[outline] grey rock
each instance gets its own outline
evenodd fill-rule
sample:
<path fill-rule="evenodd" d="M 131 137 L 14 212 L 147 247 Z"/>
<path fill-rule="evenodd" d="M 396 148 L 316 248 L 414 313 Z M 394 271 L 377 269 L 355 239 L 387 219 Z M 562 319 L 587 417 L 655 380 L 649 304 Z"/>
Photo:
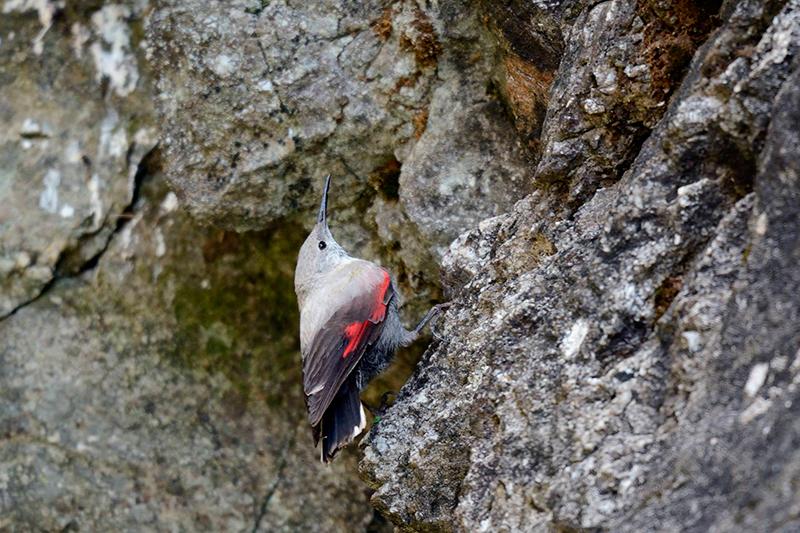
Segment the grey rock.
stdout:
<path fill-rule="evenodd" d="M 797 528 L 797 494 L 791 488 L 799 464 L 793 447 L 799 432 L 791 413 L 797 402 L 797 262 L 790 259 L 797 244 L 797 137 L 793 125 L 798 113 L 796 53 L 800 37 L 800 4 L 741 2 L 722 5 L 719 28 L 699 49 L 663 118 L 651 115 L 653 129 L 640 148 L 623 140 L 617 148 L 620 160 L 608 161 L 589 150 L 587 156 L 563 160 L 569 176 L 620 175 L 619 179 L 592 186 L 585 202 L 579 181 L 571 180 L 565 190 L 542 189 L 518 203 L 510 213 L 485 221 L 456 240 L 443 260 L 447 289 L 455 301 L 439 326 L 441 340 L 429 349 L 411 380 L 371 434 L 361 465 L 363 475 L 374 488 L 373 503 L 400 527 L 412 530 L 543 531 L 557 529 L 724 531 L 739 529 L 790 531 Z M 581 42 L 568 42 L 552 94 L 556 105 L 563 94 L 580 95 L 596 61 L 571 61 Z M 607 14 L 618 3 L 605 1 L 578 15 L 576 21 L 603 10 L 603 29 L 617 20 Z M 627 96 L 603 93 L 595 73 L 590 91 L 601 92 L 605 108 L 625 104 Z M 564 126 L 561 113 L 548 111 L 543 132 L 561 131 Z M 581 30 L 591 37 L 596 28 L 589 22 L 573 27 L 573 41 Z M 546 147 L 538 172 L 549 163 Z M 610 56 L 594 48 L 599 63 Z"/>
<path fill-rule="evenodd" d="M 687 1 L 326 2 L 164 0 L 113 5 L 7 0 L 0 29 L 0 158 L 0 530 L 387 530 L 371 505 L 403 531 L 709 531 L 798 529 L 800 334 L 799 232 L 800 4 L 797 0 Z M 414 374 L 364 440 L 326 469 L 317 463 L 305 419 L 298 364 L 292 258 L 313 219 L 323 175 L 335 174 L 330 215 L 337 237 L 349 250 L 390 267 L 408 300 L 402 314 L 410 321 L 441 295 L 454 303 L 434 326 L 434 341 L 415 367 L 417 352 L 409 349 L 364 397 L 372 406 Z"/>
<path fill-rule="evenodd" d="M 488 91 L 496 48 L 480 23 L 477 11 L 451 1 L 433 5 L 414 2 L 321 2 L 314 5 L 247 1 L 228 3 L 160 2 L 148 21 L 148 35 L 158 77 L 159 107 L 164 127 L 163 142 L 168 179 L 187 208 L 200 220 L 236 228 L 260 228 L 302 210 L 310 212 L 316 207 L 324 174 L 334 174 L 338 193 L 333 195 L 334 208 L 345 210 L 359 200 L 375 218 L 363 220 L 364 208 L 344 216 L 373 231 L 385 200 L 398 201 L 426 247 L 436 256 L 460 232 L 487 217 L 504 212 L 530 188 L 530 167 L 498 99 Z M 417 271 L 429 258 L 397 252 L 408 270 Z"/>
<path fill-rule="evenodd" d="M 0 125 L 0 307 L 0 318 L 34 298 L 58 275 L 71 273 L 103 249 L 118 222 L 117 216 L 132 200 L 134 176 L 139 162 L 156 142 L 155 116 L 148 91 L 146 67 L 139 64 L 137 28 L 141 29 L 142 2 L 101 6 L 97 9 L 64 8 L 63 2 L 5 2 L 0 20 Z"/>
<path fill-rule="evenodd" d="M 493 79 L 511 113 L 515 126 L 525 143 L 534 154 L 539 154 L 541 146 L 541 129 L 548 105 L 548 94 L 556 70 L 563 54 L 564 32 L 568 30 L 576 2 L 572 0 L 543 2 L 514 1 L 504 2 L 480 2 L 481 16 L 494 39 L 500 52 L 493 69 Z"/>
<path fill-rule="evenodd" d="M 624 170 L 628 168 L 655 124 L 661 119 L 676 81 L 680 79 L 694 51 L 719 20 L 715 15 L 720 3 L 656 2 L 625 2 L 612 0 L 588 5 L 571 22 L 566 31 L 563 65 L 553 84 L 544 127 L 541 135 L 542 153 L 536 171 L 537 180 L 555 184 L 566 192 L 568 206 L 573 210 L 584 202 L 600 187 L 607 186 L 620 178 Z"/>
<path fill-rule="evenodd" d="M 174 193 L 166 191 L 162 175 L 147 178 L 130 220 L 115 234 L 96 268 L 78 277 L 59 280 L 45 295 L 0 323 L 0 530 L 174 531 L 219 530 L 232 531 L 363 530 L 374 519 L 362 483 L 357 479 L 354 454 L 346 454 L 330 468 L 318 462 L 305 419 L 294 328 L 297 313 L 291 294 L 293 266 L 282 260 L 303 235 L 288 228 L 268 240 L 264 234 L 242 235 L 211 229 L 200 229 L 178 208 Z"/>
<path fill-rule="evenodd" d="M 291 221 L 271 233 L 239 234 L 196 226 L 166 187 L 161 169 L 150 71 L 142 47 L 142 16 L 151 10 L 147 3 L 78 5 L 72 2 L 6 2 L 0 6 L 0 189 L 0 531 L 197 531 L 381 530 L 356 471 L 354 454 L 346 454 L 331 468 L 321 468 L 314 453 L 300 390 L 291 260 L 305 232 Z"/>
<path fill-rule="evenodd" d="M 532 188 L 532 171 L 529 158 L 499 99 L 491 91 L 490 81 L 497 56 L 496 44 L 488 37 L 477 16 L 477 10 L 460 9 L 457 16 L 449 16 L 445 5 L 434 18 L 442 27 L 443 48 L 437 72 L 440 81 L 434 90 L 428 107 L 426 128 L 404 159 L 399 181 L 399 196 L 401 205 L 418 229 L 422 240 L 430 244 L 434 256 L 439 258 L 452 240 L 462 231 L 486 218 L 502 213 Z"/>
<path fill-rule="evenodd" d="M 470 227 L 483 219 L 506 211 L 520 195 L 532 188 L 532 171 L 526 167 L 526 156 L 509 120 L 497 119 L 502 116 L 499 102 L 488 102 L 478 94 L 473 101 L 462 101 L 453 97 L 457 94 L 463 95 L 474 90 L 485 92 L 485 87 L 470 87 L 468 83 L 456 88 L 462 80 L 452 80 L 437 89 L 432 101 L 428 127 L 414 148 L 403 166 L 400 178 L 400 200 L 410 220 L 415 223 L 424 242 L 430 242 L 435 257 L 440 257 L 461 229 Z"/>
<path fill-rule="evenodd" d="M 332 2 L 309 4 L 243 1 L 223 4 L 199 2 L 160 2 L 150 18 L 148 28 L 158 79 L 168 177 L 186 206 L 198 219 L 240 228 L 259 227 L 317 202 L 323 175 L 348 176 L 348 197 L 340 196 L 337 205 L 347 205 L 364 192 L 367 176 L 385 165 L 415 137 L 412 120 L 425 106 L 434 77 L 439 43 L 426 14 L 412 4 L 391 7 L 379 2 L 358 3 Z"/>

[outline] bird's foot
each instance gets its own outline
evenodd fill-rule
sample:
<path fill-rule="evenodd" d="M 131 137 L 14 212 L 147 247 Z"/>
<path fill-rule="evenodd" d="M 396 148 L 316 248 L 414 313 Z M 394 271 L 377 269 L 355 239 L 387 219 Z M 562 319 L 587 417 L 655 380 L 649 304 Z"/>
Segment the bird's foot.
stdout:
<path fill-rule="evenodd" d="M 433 306 L 414 329 L 413 331 L 418 335 L 424 327 L 429 323 L 433 325 L 432 321 L 434 321 L 438 318 L 441 313 L 452 305 L 452 302 L 448 302 L 439 304 Z M 436 337 L 440 340 L 442 338 Z"/>
<path fill-rule="evenodd" d="M 430 325 L 430 330 L 433 337 L 435 340 L 442 342 L 446 339 L 437 331 L 436 327 L 438 320 L 442 314 L 452 305 L 452 302 L 445 302 L 447 303 L 438 304 L 433 307 L 434 314 L 431 318 Z"/>
<path fill-rule="evenodd" d="M 377 406 L 373 406 L 366 404 L 365 405 L 373 415 L 373 424 L 377 424 L 384 418 L 384 414 L 393 403 L 396 396 L 396 393 L 392 391 L 388 391 L 382 395 L 380 399 L 380 404 Z"/>
<path fill-rule="evenodd" d="M 386 391 L 381 397 L 381 402 L 376 413 L 375 414 L 378 419 L 382 418 L 385 412 L 393 405 L 397 395 L 395 391 Z"/>

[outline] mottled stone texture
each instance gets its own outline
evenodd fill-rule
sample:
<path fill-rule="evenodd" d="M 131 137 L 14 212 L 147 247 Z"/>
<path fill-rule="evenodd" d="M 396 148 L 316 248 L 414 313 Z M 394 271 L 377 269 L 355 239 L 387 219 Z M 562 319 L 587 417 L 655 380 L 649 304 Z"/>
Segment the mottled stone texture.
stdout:
<path fill-rule="evenodd" d="M 142 7 L 136 4 L 60 9 L 52 2 L 4 1 L 0 18 L 0 223 L 0 318 L 37 296 L 56 276 L 75 273 L 80 265 L 103 250 L 118 222 L 117 216 L 132 200 L 134 178 L 139 161 L 155 143 L 157 134 L 149 89 L 144 82 L 148 70 L 135 53 L 140 41 Z"/>
<path fill-rule="evenodd" d="M 798 280 L 798 154 L 800 2 L 747 2 L 692 7 L 683 2 L 637 3 L 608 1 L 585 7 L 565 34 L 565 48 L 542 129 L 544 146 L 537 170 L 541 188 L 503 216 L 488 220 L 455 240 L 444 260 L 446 288 L 454 302 L 441 326 L 441 339 L 427 351 L 415 374 L 371 436 L 360 468 L 376 491 L 372 502 L 396 523 L 411 530 L 506 531 L 596 529 L 614 531 L 794 531 L 800 526 L 797 404 L 800 400 L 800 346 Z M 699 44 L 688 71 L 676 70 L 658 78 L 649 48 L 669 36 L 680 40 L 688 58 Z M 684 9 L 693 9 L 695 26 L 679 26 Z"/>
<path fill-rule="evenodd" d="M 800 160 L 800 0 L 325 1 L 318 2 L 133 0 L 127 3 L 0 0 L 0 363 L 0 530 L 375 531 L 395 526 L 408 531 L 793 531 L 800 529 Z M 296 251 L 312 221 L 324 174 L 332 173 L 331 218 L 337 238 L 355 253 L 390 267 L 408 301 L 402 312 L 410 321 L 441 295 L 453 301 L 418 365 L 413 350 L 364 397 L 372 403 L 414 374 L 362 443 L 326 469 L 317 464 L 306 425 L 296 341 L 297 315 L 291 279 Z"/>
<path fill-rule="evenodd" d="M 299 242 L 285 232 L 239 235 L 217 230 L 200 230 L 180 211 L 160 176 L 146 179 L 132 219 L 115 235 L 96 268 L 79 279 L 58 281 L 45 295 L 0 323 L 0 381 L 0 528 L 15 531 L 144 531 L 275 531 L 364 529 L 373 519 L 363 484 L 355 477 L 356 462 L 352 453 L 328 468 L 318 462 L 305 421 L 294 330 L 297 317 L 291 294 L 292 265 L 275 259 L 292 253 Z"/>
<path fill-rule="evenodd" d="M 296 339 L 297 312 L 292 289 L 293 260 L 304 230 L 289 222 L 262 232 L 239 234 L 216 228 L 201 228 L 184 212 L 163 178 L 161 151 L 156 147 L 158 121 L 152 103 L 153 86 L 142 46 L 144 17 L 152 9 L 140 1 L 128 5 L 0 1 L 0 218 L 0 531 L 354 531 L 384 527 L 368 503 L 369 493 L 357 475 L 355 454 L 346 454 L 330 468 L 319 465 L 305 420 Z"/>
<path fill-rule="evenodd" d="M 217 2 L 175 0 L 159 2 L 148 27 L 152 57 L 156 66 L 167 176 L 184 204 L 198 219 L 239 229 L 259 227 L 315 205 L 326 173 L 336 177 L 332 209 L 341 209 L 346 220 L 381 229 L 376 217 L 392 206 L 381 205 L 382 199 L 401 203 L 419 233 L 413 237 L 440 253 L 456 235 L 481 219 L 507 210 L 531 186 L 524 153 L 516 147 L 517 137 L 488 82 L 495 60 L 495 45 L 486 35 L 475 10 L 453 2 L 431 3 L 407 1 L 327 2 Z M 396 254 L 415 269 L 421 263 L 413 251 Z M 378 211 L 364 218 L 364 207 L 351 209 L 357 201 Z"/>

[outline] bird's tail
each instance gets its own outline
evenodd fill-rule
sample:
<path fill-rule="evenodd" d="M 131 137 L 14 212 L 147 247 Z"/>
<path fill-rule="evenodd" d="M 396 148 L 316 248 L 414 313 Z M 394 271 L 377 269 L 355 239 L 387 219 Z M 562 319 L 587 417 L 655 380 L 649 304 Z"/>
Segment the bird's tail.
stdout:
<path fill-rule="evenodd" d="M 315 446 L 321 439 L 321 462 L 328 463 L 333 459 L 338 450 L 350 443 L 366 426 L 366 416 L 359 397 L 359 392 L 354 375 L 350 376 L 342 386 L 325 412 L 319 425 L 313 428 L 314 432 Z"/>

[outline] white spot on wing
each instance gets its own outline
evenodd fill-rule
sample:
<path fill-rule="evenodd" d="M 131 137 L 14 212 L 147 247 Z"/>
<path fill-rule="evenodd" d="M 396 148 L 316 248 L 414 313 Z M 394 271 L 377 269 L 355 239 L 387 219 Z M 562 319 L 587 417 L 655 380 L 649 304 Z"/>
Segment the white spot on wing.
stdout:
<path fill-rule="evenodd" d="M 357 437 L 366 426 L 366 416 L 363 405 L 364 404 L 360 404 L 360 420 L 359 424 L 354 427 L 353 434 L 353 438 Z"/>

